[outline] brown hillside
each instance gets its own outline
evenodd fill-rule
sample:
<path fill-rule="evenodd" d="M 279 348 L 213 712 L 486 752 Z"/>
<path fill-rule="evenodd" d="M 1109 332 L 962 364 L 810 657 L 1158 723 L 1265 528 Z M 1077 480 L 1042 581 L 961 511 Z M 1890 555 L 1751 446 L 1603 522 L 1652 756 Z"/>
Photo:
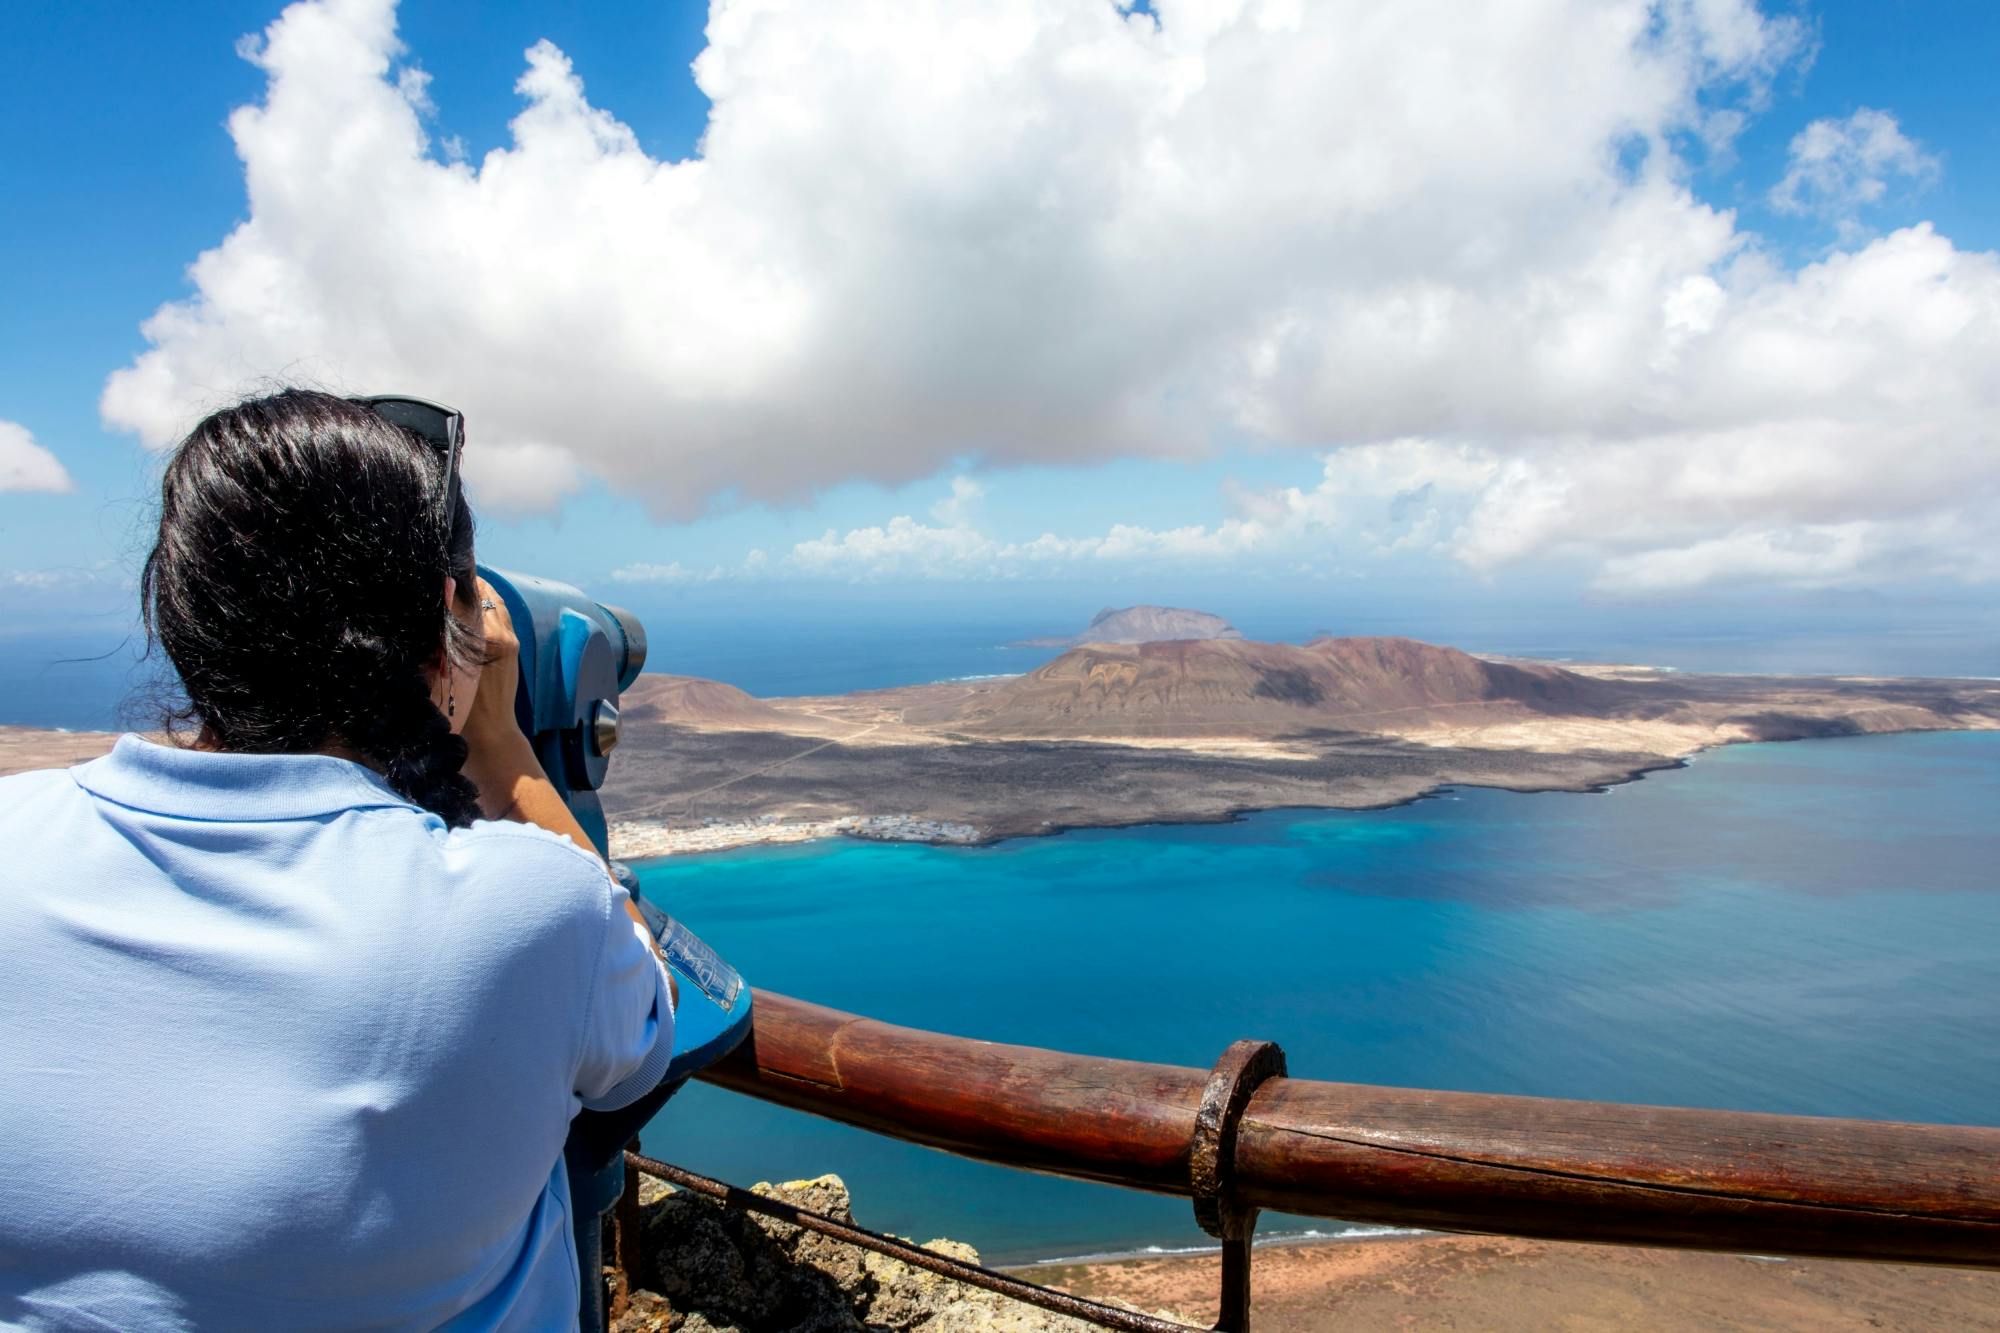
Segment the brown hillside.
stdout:
<path fill-rule="evenodd" d="M 628 719 L 707 729 L 751 728 L 756 729 L 784 725 L 789 715 L 735 687 L 705 678 L 660 674 L 645 674 L 622 696 L 621 707 Z"/>
<path fill-rule="evenodd" d="M 1031 673 L 924 715 L 912 708 L 908 720 L 1000 735 L 1122 734 L 1193 736 L 1314 730 L 1366 730 L 1372 714 L 1410 714 L 1413 722 L 1432 710 L 1452 710 L 1453 717 L 1489 704 L 1495 712 L 1550 711 L 1589 713 L 1610 705 L 1616 688 L 1562 670 L 1487 662 L 1460 651 L 1400 638 L 1334 638 L 1299 646 L 1238 640 L 1181 641 L 1131 645 L 1091 644 L 1073 650 Z"/>

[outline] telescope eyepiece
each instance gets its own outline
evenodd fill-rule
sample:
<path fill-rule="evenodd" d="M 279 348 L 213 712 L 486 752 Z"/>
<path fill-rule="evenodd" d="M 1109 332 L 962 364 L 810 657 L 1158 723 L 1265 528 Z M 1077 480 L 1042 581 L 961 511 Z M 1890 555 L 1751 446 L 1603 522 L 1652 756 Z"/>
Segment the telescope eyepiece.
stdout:
<path fill-rule="evenodd" d="M 590 734 L 593 747 L 598 755 L 608 757 L 617 746 L 620 736 L 620 722 L 619 709 L 613 701 L 606 699 L 597 701 L 593 708 Z"/>

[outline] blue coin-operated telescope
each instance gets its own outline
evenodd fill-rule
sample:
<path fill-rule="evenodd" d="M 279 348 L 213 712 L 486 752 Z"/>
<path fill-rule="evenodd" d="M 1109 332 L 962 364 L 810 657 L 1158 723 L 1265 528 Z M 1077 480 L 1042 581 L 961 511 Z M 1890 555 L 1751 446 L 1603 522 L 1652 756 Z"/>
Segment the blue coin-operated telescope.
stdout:
<path fill-rule="evenodd" d="M 597 602 L 565 583 L 483 567 L 479 571 L 507 607 L 519 644 L 520 683 L 515 712 L 547 775 L 601 855 L 609 855 L 607 826 L 598 794 L 619 738 L 618 696 L 637 679 L 647 655 L 644 627 L 632 613 Z M 606 1324 L 601 1273 L 602 1221 L 624 1191 L 624 1146 L 663 1104 L 696 1071 L 729 1053 L 750 1032 L 751 992 L 737 973 L 685 927 L 642 897 L 638 878 L 620 862 L 611 871 L 631 895 L 658 941 L 678 984 L 673 1057 L 659 1089 L 623 1111 L 578 1114 L 565 1150 L 583 1291 L 581 1326 L 590 1331 Z"/>
<path fill-rule="evenodd" d="M 516 698 L 517 721 L 530 739 L 546 773 L 600 853 L 608 856 L 607 830 L 597 790 L 602 784 L 619 737 L 618 697 L 636 681 L 647 656 L 647 641 L 642 625 L 631 613 L 595 602 L 573 587 L 534 576 L 510 573 L 482 566 L 479 573 L 492 585 L 509 611 L 518 641 L 521 685 Z"/>

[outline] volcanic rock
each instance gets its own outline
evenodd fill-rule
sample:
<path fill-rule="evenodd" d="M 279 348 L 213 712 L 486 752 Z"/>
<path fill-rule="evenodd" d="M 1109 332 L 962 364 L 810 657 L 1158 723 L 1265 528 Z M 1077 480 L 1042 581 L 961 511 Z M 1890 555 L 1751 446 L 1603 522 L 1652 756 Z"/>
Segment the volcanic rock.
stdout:
<path fill-rule="evenodd" d="M 784 722 L 786 714 L 735 686 L 699 677 L 663 674 L 644 674 L 620 698 L 621 711 L 626 721 L 651 721 L 672 725 L 718 728 L 728 727 L 763 728 Z"/>
<path fill-rule="evenodd" d="M 1372 722 L 1401 714 L 1404 722 L 1421 722 L 1427 714 L 1483 708 L 1594 713 L 1620 694 L 1618 686 L 1547 665 L 1495 663 L 1452 649 L 1401 638 L 1330 638 L 1299 646 L 1234 639 L 1078 647 L 1032 672 L 969 697 L 944 703 L 933 711 L 909 709 L 909 721 L 945 725 L 974 734 L 1012 735 L 1117 734 L 1153 736 L 1370 730 Z"/>
<path fill-rule="evenodd" d="M 993 1329 L 1005 1333 L 1088 1333 L 1094 1326 L 998 1296 L 802 1228 L 647 1181 L 642 1192 L 642 1234 L 647 1263 L 625 1313 L 612 1323 L 613 1333 L 760 1333 L 764 1330 L 894 1330 L 898 1333 L 968 1333 Z M 850 1193 L 837 1175 L 755 1188 L 753 1192 L 852 1224 Z M 974 1264 L 980 1257 L 969 1245 L 934 1239 L 923 1248 Z"/>
<path fill-rule="evenodd" d="M 1030 639 L 1012 646 L 1021 647 L 1064 647 L 1089 643 L 1141 643 L 1183 640 L 1243 639 L 1243 635 L 1223 618 L 1205 612 L 1151 605 L 1141 605 L 1121 609 L 1104 608 L 1083 632 L 1068 636 Z"/>

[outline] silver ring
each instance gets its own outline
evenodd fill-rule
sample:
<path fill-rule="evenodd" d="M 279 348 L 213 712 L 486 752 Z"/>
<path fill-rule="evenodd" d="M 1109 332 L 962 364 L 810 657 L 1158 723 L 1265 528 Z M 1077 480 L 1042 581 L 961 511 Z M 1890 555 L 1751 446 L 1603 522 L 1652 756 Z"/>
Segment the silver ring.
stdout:
<path fill-rule="evenodd" d="M 492 599 L 482 599 L 480 605 L 482 610 L 490 611 L 498 608 L 497 605 Z"/>

